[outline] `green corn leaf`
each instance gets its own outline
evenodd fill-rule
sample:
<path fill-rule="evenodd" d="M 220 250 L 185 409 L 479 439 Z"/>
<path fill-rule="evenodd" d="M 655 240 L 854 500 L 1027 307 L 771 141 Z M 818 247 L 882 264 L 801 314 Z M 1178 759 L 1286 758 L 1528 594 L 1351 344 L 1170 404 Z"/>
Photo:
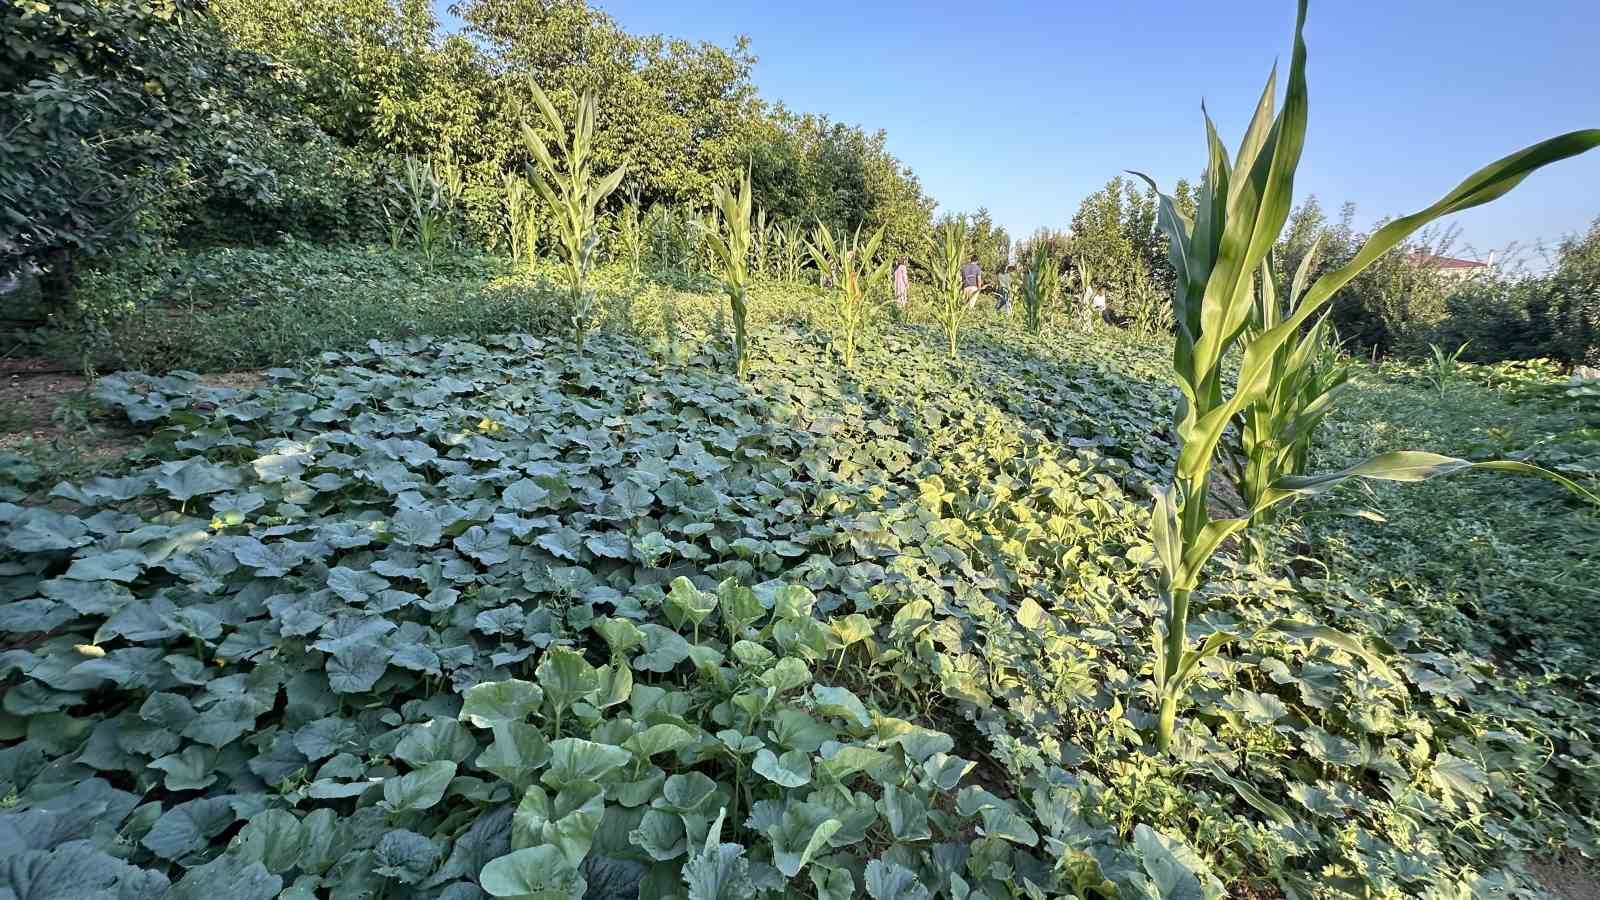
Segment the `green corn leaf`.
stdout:
<path fill-rule="evenodd" d="M 1209 775 L 1232 788 L 1248 805 L 1267 816 L 1273 823 L 1286 826 L 1293 826 L 1296 820 L 1284 807 L 1269 800 L 1252 785 L 1245 781 L 1232 777 L 1216 764 L 1212 764 L 1205 769 Z"/>
<path fill-rule="evenodd" d="M 1402 482 L 1417 482 L 1462 471 L 1475 469 L 1506 472 L 1544 478 L 1555 482 L 1586 501 L 1600 507 L 1600 498 L 1572 480 L 1560 474 L 1533 464 L 1512 460 L 1473 461 L 1422 451 L 1395 451 L 1375 456 L 1348 468 L 1327 474 L 1308 476 L 1287 476 L 1274 483 L 1263 501 L 1269 505 L 1299 494 L 1312 495 L 1324 492 L 1352 478 Z"/>

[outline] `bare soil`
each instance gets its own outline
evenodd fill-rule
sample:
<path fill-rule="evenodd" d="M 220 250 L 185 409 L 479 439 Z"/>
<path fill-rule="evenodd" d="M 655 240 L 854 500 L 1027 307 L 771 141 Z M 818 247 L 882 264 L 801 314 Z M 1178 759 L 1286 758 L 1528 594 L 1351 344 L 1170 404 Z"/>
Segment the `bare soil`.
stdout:
<path fill-rule="evenodd" d="M 87 380 L 82 375 L 60 374 L 41 374 L 42 366 L 20 366 L 15 364 L 34 362 L 29 360 L 3 360 L 7 364 L 0 372 L 0 451 L 12 450 L 29 441 L 51 442 L 66 436 L 66 431 L 55 419 L 55 411 L 65 399 L 82 393 L 87 387 Z"/>
<path fill-rule="evenodd" d="M 81 421 L 64 423 L 56 414 L 61 404 L 84 394 L 89 384 L 85 376 L 64 370 L 57 361 L 35 358 L 0 358 L 0 452 L 11 452 L 28 445 L 69 446 L 90 462 L 114 462 L 141 443 L 138 435 L 105 419 L 96 420 L 91 428 L 84 428 Z M 248 390 L 267 384 L 261 372 L 247 372 L 203 374 L 200 382 L 209 386 Z"/>
<path fill-rule="evenodd" d="M 1548 892 L 1565 900 L 1600 900 L 1600 868 L 1575 853 L 1570 853 L 1556 860 L 1535 863 L 1530 867 Z"/>

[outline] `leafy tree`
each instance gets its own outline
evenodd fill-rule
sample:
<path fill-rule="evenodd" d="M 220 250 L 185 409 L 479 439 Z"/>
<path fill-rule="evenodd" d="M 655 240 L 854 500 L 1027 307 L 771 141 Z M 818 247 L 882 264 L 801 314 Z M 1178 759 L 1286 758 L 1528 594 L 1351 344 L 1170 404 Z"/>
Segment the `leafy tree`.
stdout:
<path fill-rule="evenodd" d="M 1086 197 L 1073 217 L 1070 232 L 1069 259 L 1079 293 L 1086 294 L 1096 285 L 1105 285 L 1118 295 L 1132 279 L 1132 269 L 1142 264 L 1142 259 L 1131 236 L 1124 205 L 1124 196 L 1132 189 L 1120 176 L 1112 179 L 1100 190 Z"/>
<path fill-rule="evenodd" d="M 0 216 L 8 236 L 0 245 L 0 268 L 13 268 L 31 261 L 43 265 L 46 298 L 58 302 L 68 300 L 80 261 L 128 246 L 153 246 L 167 239 L 248 241 L 288 233 L 329 239 L 376 234 L 390 182 L 384 164 L 344 151 L 299 112 L 291 84 L 280 79 L 278 67 L 265 56 L 231 47 L 198 0 L 110 0 L 90 3 L 8 4 L 0 8 L 0 85 L 0 133 L 7 148 L 7 164 L 0 167 Z"/>
<path fill-rule="evenodd" d="M 1009 263 L 1011 255 L 1011 240 L 1004 227 L 995 223 L 987 208 L 981 208 L 967 220 L 967 241 L 970 251 L 978 257 L 979 263 L 986 273 L 998 273 Z"/>
<path fill-rule="evenodd" d="M 462 96 L 429 97 L 446 79 L 440 78 L 443 60 L 435 54 L 434 37 L 438 25 L 428 0 L 345 0 L 209 0 L 218 24 L 238 46 L 266 54 L 290 69 L 303 83 L 302 105 L 310 117 L 342 143 L 391 154 L 427 154 L 438 149 L 437 137 L 449 118 L 473 115 L 473 106 Z"/>
<path fill-rule="evenodd" d="M 1533 289 L 1534 300 L 1530 302 L 1530 314 L 1533 333 L 1541 339 L 1540 355 L 1551 355 L 1570 362 L 1593 366 L 1600 365 L 1600 218 L 1584 234 L 1567 237 L 1560 245 L 1558 265 L 1553 274 Z"/>

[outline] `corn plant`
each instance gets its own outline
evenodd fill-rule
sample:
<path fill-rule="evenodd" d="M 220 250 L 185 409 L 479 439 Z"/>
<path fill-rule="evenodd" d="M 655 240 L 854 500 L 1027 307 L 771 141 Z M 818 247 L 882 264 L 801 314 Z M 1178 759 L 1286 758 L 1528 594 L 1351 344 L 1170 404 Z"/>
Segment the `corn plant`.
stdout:
<path fill-rule="evenodd" d="M 1459 361 L 1470 341 L 1463 343 L 1452 352 L 1447 352 L 1438 345 L 1430 343 L 1431 358 L 1425 374 L 1429 384 L 1435 389 L 1439 396 L 1443 398 L 1449 385 L 1457 376 L 1460 365 Z"/>
<path fill-rule="evenodd" d="M 890 268 L 889 260 L 873 263 L 885 232 L 882 226 L 863 242 L 860 225 L 850 238 L 836 240 L 827 226 L 819 221 L 806 247 L 820 270 L 838 273 L 838 279 L 834 291 L 843 344 L 845 367 L 853 367 L 856 349 L 861 335 L 871 316 L 871 295 L 887 278 Z"/>
<path fill-rule="evenodd" d="M 1215 460 L 1227 426 L 1271 394 L 1278 350 L 1297 340 L 1338 289 L 1418 229 L 1444 215 L 1489 202 L 1507 192 L 1538 168 L 1600 145 L 1600 129 L 1568 133 L 1518 151 L 1474 173 L 1431 207 L 1391 221 L 1374 232 L 1348 263 L 1317 278 L 1276 325 L 1246 334 L 1253 309 L 1253 279 L 1280 234 L 1290 209 L 1294 177 L 1305 138 L 1307 115 L 1304 27 L 1307 0 L 1300 0 L 1286 94 L 1281 112 L 1275 111 L 1276 71 L 1269 80 L 1238 149 L 1231 161 L 1207 115 L 1205 119 L 1209 159 L 1195 218 L 1191 221 L 1168 194 L 1160 197 L 1159 226 L 1167 236 L 1176 279 L 1173 301 L 1177 330 L 1173 361 L 1182 396 L 1177 423 L 1179 454 L 1171 486 L 1157 492 L 1151 532 L 1158 565 L 1158 587 L 1167 611 L 1157 625 L 1154 680 L 1160 707 L 1155 742 L 1163 751 L 1170 747 L 1178 704 L 1203 661 L 1236 637 L 1225 631 L 1214 632 L 1193 650 L 1188 641 L 1188 610 L 1206 565 L 1222 543 L 1248 526 L 1249 518 L 1211 518 L 1208 503 Z M 1415 481 L 1473 467 L 1545 475 L 1581 492 L 1576 484 L 1537 467 L 1513 461 L 1474 462 L 1425 452 L 1399 451 L 1380 455 L 1326 476 L 1282 476 L 1263 491 L 1252 514 L 1298 495 L 1320 492 L 1351 478 Z M 1231 392 L 1222 362 L 1234 348 L 1242 349 L 1240 368 Z"/>
<path fill-rule="evenodd" d="M 505 177 L 504 199 L 508 240 L 513 264 L 524 263 L 531 269 L 536 261 L 535 252 L 538 234 L 537 200 L 527 181 L 509 172 Z"/>
<path fill-rule="evenodd" d="M 628 267 L 630 274 L 636 275 L 640 274 L 645 246 L 645 226 L 642 218 L 640 205 L 637 196 L 632 196 L 613 217 L 613 228 L 617 252 Z"/>
<path fill-rule="evenodd" d="M 937 227 L 930 237 L 923 266 L 930 274 L 934 288 L 934 314 L 948 342 L 948 353 L 951 358 L 957 357 L 959 330 L 967 309 L 966 298 L 962 295 L 961 268 L 967 257 L 968 241 L 965 222 L 952 218 Z"/>
<path fill-rule="evenodd" d="M 752 230 L 752 272 L 759 276 L 767 275 L 769 260 L 772 255 L 771 235 L 772 225 L 769 224 L 767 210 L 763 207 L 756 209 Z"/>
<path fill-rule="evenodd" d="M 1151 338 L 1170 333 L 1173 325 L 1172 308 L 1142 264 L 1131 267 L 1124 295 L 1126 302 L 1125 307 L 1119 311 L 1132 331 L 1142 337 Z"/>
<path fill-rule="evenodd" d="M 1271 368 L 1264 393 L 1239 413 L 1224 445 L 1233 465 L 1234 485 L 1248 516 L 1246 552 L 1257 563 L 1266 557 L 1265 536 L 1284 506 L 1266 502 L 1274 485 L 1284 478 L 1303 475 L 1307 470 L 1312 437 L 1339 396 L 1349 388 L 1349 366 L 1342 356 L 1326 312 L 1310 328 L 1284 342 L 1266 364 Z M 1270 256 L 1262 261 L 1260 282 L 1242 340 L 1249 343 L 1293 314 L 1298 300 L 1303 296 L 1316 253 L 1315 245 L 1301 260 L 1288 294 L 1280 301 L 1276 287 L 1278 282 Z"/>
<path fill-rule="evenodd" d="M 547 125 L 558 137 L 557 149 L 562 157 L 559 165 L 535 130 L 523 121 L 522 138 L 540 167 L 531 177 L 531 183 L 555 213 L 555 232 L 561 247 L 567 280 L 569 309 L 577 350 L 580 354 L 595 313 L 595 292 L 586 285 L 600 239 L 596 224 L 598 207 L 619 185 L 625 173 L 625 165 L 598 179 L 594 178 L 592 143 L 597 102 L 594 91 L 586 91 L 579 101 L 574 126 L 570 131 L 543 90 L 530 78 L 533 95 Z"/>
<path fill-rule="evenodd" d="M 715 209 L 708 217 L 714 222 L 719 211 L 722 229 L 708 228 L 704 229 L 704 240 L 718 258 L 724 290 L 729 298 L 735 337 L 736 374 L 742 380 L 748 373 L 748 350 L 746 322 L 752 239 L 751 216 L 751 183 L 747 169 L 740 177 L 736 187 L 714 184 Z"/>
<path fill-rule="evenodd" d="M 449 206 L 446 192 L 436 176 L 433 166 L 425 161 L 408 156 L 404 161 L 401 182 L 406 224 L 417 242 L 418 249 L 428 266 L 432 267 L 447 238 Z"/>
<path fill-rule="evenodd" d="M 1022 297 L 1027 329 L 1037 335 L 1041 328 L 1045 311 L 1053 300 L 1059 288 L 1060 271 L 1058 262 L 1046 242 L 1037 242 L 1034 247 L 1022 280 Z"/>
<path fill-rule="evenodd" d="M 431 162 L 430 169 L 434 183 L 438 187 L 442 201 L 444 239 L 460 250 L 461 235 L 456 226 L 456 215 L 462 204 L 465 195 L 466 177 L 464 169 L 456 160 L 448 145 L 442 155 Z"/>
<path fill-rule="evenodd" d="M 776 242 L 780 277 L 790 283 L 800 283 L 805 259 L 805 241 L 801 227 L 796 223 L 782 223 L 777 228 Z"/>
<path fill-rule="evenodd" d="M 645 255 L 653 271 L 687 272 L 694 252 L 691 226 L 685 215 L 673 207 L 658 202 L 653 204 L 645 215 L 646 248 Z"/>

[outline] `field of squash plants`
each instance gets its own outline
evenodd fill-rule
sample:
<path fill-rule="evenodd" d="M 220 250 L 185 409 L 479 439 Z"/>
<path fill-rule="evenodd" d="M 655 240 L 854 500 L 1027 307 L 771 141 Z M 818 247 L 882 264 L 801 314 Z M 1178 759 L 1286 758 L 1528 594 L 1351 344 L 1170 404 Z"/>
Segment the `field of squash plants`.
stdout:
<path fill-rule="evenodd" d="M 1600 697 L 1591 669 L 1600 629 L 1590 613 L 1600 575 L 1593 382 L 1564 385 L 1549 367 L 1472 368 L 1441 352 L 1430 370 L 1364 366 L 1341 357 L 1321 318 L 1344 284 L 1427 222 L 1499 197 L 1537 169 L 1600 146 L 1600 130 L 1561 134 L 1487 165 L 1433 205 L 1377 228 L 1352 260 L 1314 277 L 1311 256 L 1283 281 L 1270 252 L 1287 217 L 1307 119 L 1303 1 L 1281 111 L 1274 76 L 1232 156 L 1206 120 L 1209 160 L 1193 216 L 1160 196 L 1175 283 L 1170 344 L 1046 309 L 1044 257 L 1024 277 L 1024 324 L 966 304 L 960 285 L 965 226 L 946 224 L 919 263 L 933 285 L 911 308 L 883 308 L 882 234 L 815 232 L 806 247 L 831 290 L 769 281 L 753 269 L 751 175 L 715 189 L 717 211 L 698 232 L 716 259 L 720 293 L 666 290 L 637 273 L 616 292 L 598 268 L 600 205 L 627 173 L 591 173 L 595 98 L 585 95 L 570 129 L 534 85 L 551 144 L 524 125 L 539 196 L 560 213 L 561 293 L 545 310 L 567 332 L 377 341 L 267 368 L 253 387 L 222 387 L 190 372 L 110 374 L 93 382 L 93 402 L 137 435 L 139 446 L 95 475 L 67 478 L 13 453 L 0 466 L 0 900 L 627 898 L 1134 898 L 1204 900 L 1221 896 L 1494 898 L 1547 896 L 1549 866 L 1577 873 L 1600 853 Z"/>
<path fill-rule="evenodd" d="M 186 373 L 102 377 L 95 398 L 149 439 L 115 474 L 59 484 L 40 471 L 6 488 L 0 770 L 3 897 L 533 897 L 1215 897 L 1232 888 L 1294 896 L 1504 896 L 1535 888 L 1526 864 L 1569 848 L 1594 853 L 1600 790 L 1596 697 L 1576 673 L 1501 665 L 1447 627 L 1472 631 L 1457 610 L 1407 606 L 1400 584 L 1336 575 L 1326 563 L 1251 568 L 1226 556 L 1193 607 L 1199 626 L 1247 635 L 1201 664 L 1171 754 L 1153 753 L 1152 622 L 1161 616 L 1148 533 L 1148 485 L 1172 465 L 1173 390 L 1161 380 L 1162 355 L 1109 332 L 1051 328 L 1040 338 L 999 322 L 973 329 L 955 360 L 929 326 L 884 326 L 845 369 L 823 329 L 796 318 L 752 334 L 749 380 L 726 374 L 729 347 L 689 324 L 669 341 L 592 334 L 581 357 L 567 341 L 531 337 L 391 343 L 268 371 L 260 389 L 215 388 Z M 1346 516 L 1306 528 L 1333 546 L 1381 527 Z M 1538 484 L 1549 517 L 1593 530 L 1592 515 Z M 776 289 L 763 306 L 805 307 L 794 289 Z M 1344 648 L 1316 638 L 1329 625 L 1356 638 Z"/>

